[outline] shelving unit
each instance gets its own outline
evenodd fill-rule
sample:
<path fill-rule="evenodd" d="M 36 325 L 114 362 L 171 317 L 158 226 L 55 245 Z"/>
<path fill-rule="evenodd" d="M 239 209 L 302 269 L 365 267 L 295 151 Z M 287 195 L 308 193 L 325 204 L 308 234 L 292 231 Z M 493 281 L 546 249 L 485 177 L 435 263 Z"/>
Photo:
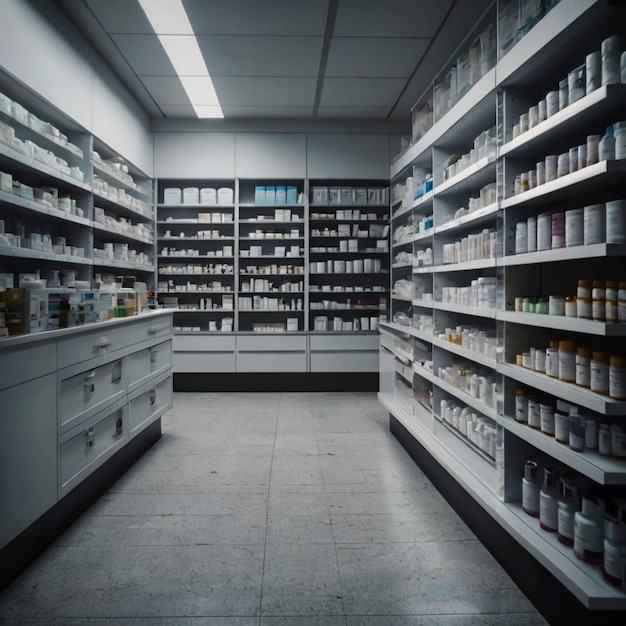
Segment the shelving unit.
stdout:
<path fill-rule="evenodd" d="M 517 306 L 522 297 L 576 296 L 577 280 L 624 280 L 625 244 L 600 242 L 518 252 L 514 233 L 519 222 L 624 197 L 623 175 L 626 160 L 603 160 L 525 190 L 516 189 L 516 179 L 550 154 L 560 155 L 623 118 L 624 85 L 601 86 L 528 130 L 514 136 L 513 129 L 527 112 L 562 80 L 609 36 L 624 31 L 625 12 L 598 0 L 561 0 L 520 41 L 500 52 L 495 64 L 449 110 L 423 124 L 439 93 L 434 86 L 415 106 L 413 144 L 392 166 L 392 287 L 390 323 L 381 324 L 380 400 L 394 417 L 513 538 L 545 567 L 590 610 L 626 610 L 626 593 L 603 580 L 602 566 L 586 564 L 521 509 L 521 484 L 524 462 L 530 458 L 575 477 L 581 485 L 595 484 L 610 489 L 626 485 L 626 461 L 588 448 L 578 453 L 548 434 L 515 419 L 515 393 L 519 387 L 566 414 L 572 406 L 587 419 L 622 425 L 626 407 L 623 402 L 516 364 L 530 348 L 545 349 L 551 340 L 574 339 L 580 345 L 614 354 L 626 354 L 625 324 L 520 311 Z M 432 215 L 433 233 L 409 238 L 425 215 Z M 416 199 L 414 191 L 431 174 L 434 189 Z M 508 3 L 495 3 L 488 21 L 498 23 L 497 12 Z M 474 442 L 468 437 L 467 414 L 472 416 Z M 486 154 L 480 156 L 477 147 L 486 136 Z M 409 355 L 413 377 L 405 376 Z M 466 376 L 476 376 L 476 384 L 467 385 Z M 446 420 L 451 405 L 459 410 Z"/>

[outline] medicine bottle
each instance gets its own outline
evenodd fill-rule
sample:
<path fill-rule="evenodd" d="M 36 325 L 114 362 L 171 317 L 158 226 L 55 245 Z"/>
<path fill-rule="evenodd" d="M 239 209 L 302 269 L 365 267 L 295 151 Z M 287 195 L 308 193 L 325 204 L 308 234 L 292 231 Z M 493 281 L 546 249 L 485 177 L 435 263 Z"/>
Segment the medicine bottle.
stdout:
<path fill-rule="evenodd" d="M 618 322 L 626 322 L 626 281 L 619 281 L 618 286 Z"/>
<path fill-rule="evenodd" d="M 604 321 L 606 317 L 605 303 L 606 299 L 606 295 L 605 282 L 594 280 L 593 282 L 592 297 L 592 319 L 599 321 Z"/>
<path fill-rule="evenodd" d="M 576 348 L 574 340 L 561 340 L 559 343 L 559 380 L 566 382 L 575 382 L 576 378 Z"/>
<path fill-rule="evenodd" d="M 599 161 L 611 160 L 615 160 L 616 150 L 616 140 L 613 133 L 613 125 L 607 127 L 604 135 L 598 145 L 598 157 Z"/>
<path fill-rule="evenodd" d="M 554 410 L 553 406 L 547 403 L 541 403 L 540 406 L 541 431 L 546 434 L 554 436 L 555 432 L 555 425 Z"/>
<path fill-rule="evenodd" d="M 522 423 L 528 423 L 528 398 L 527 394 L 526 389 L 519 387 L 515 389 L 515 421 Z"/>
<path fill-rule="evenodd" d="M 626 399 L 626 358 L 619 356 L 610 356 L 609 361 L 609 396 L 614 399 L 621 400 Z"/>
<path fill-rule="evenodd" d="M 599 351 L 593 351 L 590 366 L 590 386 L 591 390 L 597 393 L 608 395 L 609 391 L 609 361 L 608 356 L 606 353 Z"/>
<path fill-rule="evenodd" d="M 570 547 L 574 546 L 575 532 L 574 522 L 576 513 L 580 508 L 580 502 L 579 487 L 573 478 L 569 476 L 562 476 L 559 481 L 558 514 L 558 522 L 557 537 L 559 542 Z"/>
<path fill-rule="evenodd" d="M 604 532 L 605 536 L 604 543 L 603 574 L 605 579 L 612 584 L 618 586 L 623 586 L 626 580 L 626 508 L 623 503 L 614 507 L 610 507 L 612 510 L 605 515 L 604 526 Z"/>
<path fill-rule="evenodd" d="M 607 322 L 618 322 L 618 281 L 606 281 L 605 302 L 605 316 Z"/>
<path fill-rule="evenodd" d="M 524 466 L 524 475 L 522 481 L 522 509 L 529 515 L 535 517 L 539 517 L 539 500 L 538 465 L 535 461 L 527 460 Z"/>
<path fill-rule="evenodd" d="M 540 493 L 540 511 L 539 513 L 540 527 L 545 530 L 552 532 L 558 531 L 558 473 L 554 468 L 545 466 L 543 476 L 543 484 Z"/>
<path fill-rule="evenodd" d="M 611 439 L 611 433 L 609 425 L 606 423 L 601 423 L 598 429 L 598 451 L 601 455 L 607 456 L 612 454 Z"/>
<path fill-rule="evenodd" d="M 626 430 L 622 425 L 614 424 L 610 427 L 611 433 L 611 449 L 612 455 L 621 458 L 626 458 Z"/>
<path fill-rule="evenodd" d="M 582 560 L 593 563 L 602 563 L 604 544 L 604 527 L 603 523 L 605 508 L 605 504 L 604 499 L 594 495 L 590 495 L 583 497 L 582 504 L 582 511 L 575 512 L 574 521 L 574 528 L 575 532 L 574 543 L 574 553 L 576 557 Z"/>
<path fill-rule="evenodd" d="M 589 388 L 590 386 L 590 363 L 592 354 L 591 349 L 583 347 L 578 347 L 576 355 L 576 376 L 575 381 L 578 386 Z"/>

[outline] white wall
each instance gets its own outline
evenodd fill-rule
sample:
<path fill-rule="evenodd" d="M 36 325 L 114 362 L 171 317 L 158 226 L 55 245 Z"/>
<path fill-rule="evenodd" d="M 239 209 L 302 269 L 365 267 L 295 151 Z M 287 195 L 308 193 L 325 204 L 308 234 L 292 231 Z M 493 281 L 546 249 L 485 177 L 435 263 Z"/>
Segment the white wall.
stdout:
<path fill-rule="evenodd" d="M 153 154 L 152 141 L 148 117 L 73 26 L 50 0 L 0 0 L 0 67 L 30 89 L 147 174 L 152 177 Z"/>

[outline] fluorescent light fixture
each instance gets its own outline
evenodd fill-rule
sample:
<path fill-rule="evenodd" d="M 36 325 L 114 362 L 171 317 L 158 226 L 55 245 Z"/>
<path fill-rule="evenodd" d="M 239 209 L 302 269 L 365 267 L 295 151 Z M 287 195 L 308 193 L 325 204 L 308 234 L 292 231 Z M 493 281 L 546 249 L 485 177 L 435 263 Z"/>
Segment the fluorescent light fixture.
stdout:
<path fill-rule="evenodd" d="M 181 83 L 198 117 L 224 118 L 223 113 L 214 87 L 196 38 L 181 0 L 138 0 L 176 72 Z"/>

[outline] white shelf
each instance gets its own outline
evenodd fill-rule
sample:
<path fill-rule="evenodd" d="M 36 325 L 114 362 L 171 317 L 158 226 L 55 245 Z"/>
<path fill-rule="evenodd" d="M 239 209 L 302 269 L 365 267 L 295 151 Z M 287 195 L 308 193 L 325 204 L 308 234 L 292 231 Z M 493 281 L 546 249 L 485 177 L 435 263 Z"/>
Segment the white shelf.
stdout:
<path fill-rule="evenodd" d="M 119 177 L 109 170 L 104 166 L 96 161 L 92 160 L 93 169 L 95 174 L 100 178 L 117 187 L 128 191 L 132 191 L 141 195 L 145 198 L 150 198 L 151 192 L 145 190 L 134 182 L 129 181 Z"/>
<path fill-rule="evenodd" d="M 506 256 L 498 260 L 498 264 L 504 266 L 531 265 L 572 260 L 595 258 L 612 257 L 617 257 L 626 255 L 626 244 L 612 244 L 600 243 L 598 244 L 584 245 L 520 254 Z"/>
<path fill-rule="evenodd" d="M 496 169 L 496 161 L 495 157 L 484 157 L 484 158 L 469 166 L 451 178 L 438 185 L 434 190 L 436 196 L 453 193 L 457 194 L 462 193 L 467 193 L 472 190 L 477 190 L 491 182 L 495 183 Z"/>
<path fill-rule="evenodd" d="M 155 240 L 144 237 L 141 237 L 129 232 L 110 228 L 98 222 L 92 221 L 90 223 L 94 230 L 100 233 L 105 233 L 112 236 L 112 238 L 122 239 L 130 241 L 137 242 L 149 245 L 153 244 Z"/>
<path fill-rule="evenodd" d="M 0 245 L 0 256 L 14 257 L 18 258 L 51 261 L 61 263 L 69 263 L 81 265 L 89 265 L 94 262 L 91 258 L 69 255 L 61 255 L 53 253 L 23 248 L 18 248 Z"/>
<path fill-rule="evenodd" d="M 500 207 L 499 203 L 495 203 L 479 209 L 478 209 L 460 217 L 451 220 L 439 226 L 436 226 L 434 232 L 438 234 L 449 231 L 459 229 L 463 227 L 474 227 L 478 223 L 489 220 L 492 221 L 497 213 Z"/>
<path fill-rule="evenodd" d="M 459 305 L 450 303 L 434 302 L 433 305 L 436 310 L 446 311 L 468 315 L 483 317 L 490 319 L 496 319 L 496 309 L 486 308 L 480 308 L 464 305 Z"/>
<path fill-rule="evenodd" d="M 471 407 L 482 414 L 498 423 L 502 421 L 503 418 L 498 414 L 496 410 L 478 399 L 448 383 L 438 377 L 433 375 L 432 378 L 432 382 L 440 388 L 456 398 L 460 401 Z"/>
<path fill-rule="evenodd" d="M 426 208 L 431 208 L 433 199 L 436 191 L 432 189 L 418 198 L 414 199 L 413 203 L 410 208 L 415 212 L 419 212 Z"/>
<path fill-rule="evenodd" d="M 432 300 L 426 300 L 419 298 L 415 298 L 411 300 L 413 306 L 432 309 L 434 305 L 434 301 Z"/>
<path fill-rule="evenodd" d="M 148 221 L 152 220 L 153 216 L 151 212 L 148 214 L 144 213 L 143 209 L 133 205 L 123 202 L 121 202 L 117 199 L 104 193 L 98 189 L 94 189 L 93 192 L 94 197 L 98 199 L 98 201 L 103 201 L 116 208 L 116 209 L 121 208 L 125 210 L 136 217 L 141 217 L 144 221 Z M 170 224 L 182 223 L 180 222 L 166 222 Z"/>
<path fill-rule="evenodd" d="M 555 438 L 534 429 L 525 424 L 517 422 L 512 418 L 506 418 L 499 421 L 504 428 L 530 444 L 558 461 L 600 484 L 613 484 L 618 485 L 626 483 L 626 463 L 621 459 L 615 457 L 600 455 L 597 451 L 588 449 L 581 453 L 571 450 L 568 445 L 557 442 Z"/>
<path fill-rule="evenodd" d="M 496 316 L 497 320 L 501 321 L 510 322 L 522 325 L 544 328 L 549 328 L 558 330 L 599 336 L 618 337 L 626 337 L 626 324 L 614 323 L 608 323 L 571 317 L 530 313 L 524 313 L 509 311 L 497 311 Z"/>
<path fill-rule="evenodd" d="M 408 297 L 400 296 L 396 294 L 392 293 L 391 294 L 391 298 L 402 301 L 406 302 L 410 302 L 409 303 L 413 301 L 412 298 Z"/>
<path fill-rule="evenodd" d="M 591 391 L 571 383 L 564 382 L 516 365 L 505 363 L 497 363 L 496 371 L 522 383 L 531 386 L 544 392 L 565 400 L 577 406 L 583 407 L 604 415 L 617 416 L 626 414 L 626 401 L 619 401 Z"/>
<path fill-rule="evenodd" d="M 413 267 L 413 273 L 416 274 L 429 274 L 433 272 L 435 267 L 436 266 L 433 265 L 429 266 L 421 266 Z"/>
<path fill-rule="evenodd" d="M 432 269 L 433 272 L 443 272 L 462 271 L 482 269 L 495 268 L 498 263 L 496 258 L 492 258 L 486 259 L 456 263 L 434 265 Z"/>
<path fill-rule="evenodd" d="M 412 239 L 413 242 L 424 241 L 422 240 L 428 239 L 432 237 L 434 232 L 434 228 L 431 228 L 427 230 L 428 231 L 415 233 Z"/>
<path fill-rule="evenodd" d="M 126 269 L 144 272 L 154 272 L 154 266 L 150 265 L 128 262 L 114 260 L 108 259 L 94 258 L 92 262 L 94 266 L 115 268 L 122 269 Z"/>
<path fill-rule="evenodd" d="M 444 350 L 495 370 L 496 364 L 496 359 L 494 358 L 462 346 L 434 336 L 431 343 Z"/>
<path fill-rule="evenodd" d="M 67 212 L 49 207 L 41 203 L 23 198 L 20 196 L 2 191 L 0 191 L 0 202 L 16 207 L 28 210 L 41 215 L 45 215 L 53 218 L 86 226 L 91 226 L 91 221 L 86 218 L 77 216 Z"/>

